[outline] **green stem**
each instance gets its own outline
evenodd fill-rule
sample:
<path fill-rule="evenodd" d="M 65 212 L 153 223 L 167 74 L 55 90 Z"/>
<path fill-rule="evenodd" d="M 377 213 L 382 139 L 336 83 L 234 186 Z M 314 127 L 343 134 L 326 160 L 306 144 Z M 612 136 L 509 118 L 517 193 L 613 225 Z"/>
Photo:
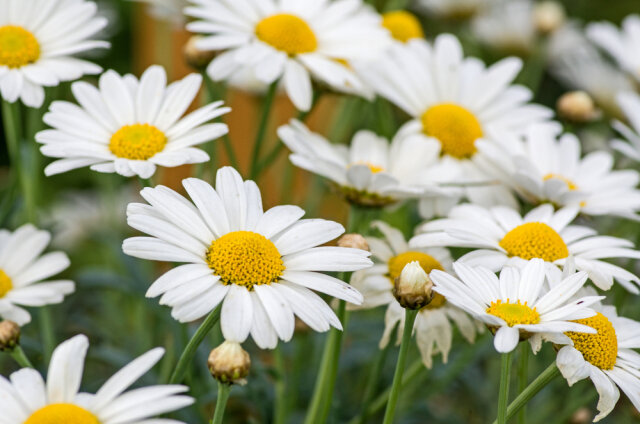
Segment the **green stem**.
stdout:
<path fill-rule="evenodd" d="M 499 394 L 498 407 L 497 420 L 498 424 L 506 424 L 507 418 L 507 411 L 511 368 L 512 362 L 512 352 L 502 354 L 501 359 L 501 372 Z"/>
<path fill-rule="evenodd" d="M 283 424 L 286 422 L 287 410 L 287 386 L 285 364 L 283 352 L 280 344 L 279 343 L 274 352 L 274 359 L 277 376 L 275 387 L 276 396 L 275 397 L 275 402 L 273 424 Z"/>
<path fill-rule="evenodd" d="M 530 349 L 530 345 L 527 343 L 521 343 L 520 350 L 519 362 L 518 371 L 518 393 L 523 392 L 526 388 L 528 384 L 528 361 Z M 523 406 L 518 415 L 517 420 L 518 424 L 526 424 L 526 406 Z"/>
<path fill-rule="evenodd" d="M 266 134 L 272 107 L 274 102 L 278 83 L 280 81 L 276 80 L 269 87 L 264 100 L 261 117 L 258 128 L 252 154 L 250 172 L 250 178 L 255 179 L 258 173 L 258 168 L 260 155 Z"/>
<path fill-rule="evenodd" d="M 10 354 L 13 358 L 21 367 L 26 368 L 34 368 L 34 367 L 28 358 L 23 350 L 20 345 L 17 345 L 13 350 L 9 352 Z"/>
<path fill-rule="evenodd" d="M 153 186 L 153 184 L 151 180 L 151 178 L 143 178 L 139 176 L 138 178 L 142 188 L 151 187 Z"/>
<path fill-rule="evenodd" d="M 39 320 L 41 328 L 41 336 L 43 341 L 44 351 L 44 357 L 46 362 L 48 362 L 56 346 L 54 329 L 53 326 L 53 322 L 50 307 L 48 306 L 44 306 L 39 309 Z"/>
<path fill-rule="evenodd" d="M 4 125 L 7 147 L 12 167 L 17 171 L 19 167 L 20 141 L 21 136 L 20 133 L 20 106 L 18 102 L 10 103 L 6 101 L 2 101 L 2 109 L 3 125 Z"/>
<path fill-rule="evenodd" d="M 394 418 L 395 410 L 399 394 L 401 390 L 406 358 L 411 341 L 414 323 L 418 313 L 418 310 L 405 309 L 405 321 L 402 339 L 394 376 L 388 401 L 384 417 L 383 424 L 391 424 Z"/>
<path fill-rule="evenodd" d="M 217 306 L 207 317 L 197 330 L 183 351 L 169 382 L 171 384 L 178 384 L 183 380 L 187 367 L 191 362 L 198 348 L 206 336 L 220 318 L 220 306 Z"/>
<path fill-rule="evenodd" d="M 214 412 L 214 416 L 211 423 L 214 424 L 222 424 L 225 410 L 226 406 L 229 396 L 231 386 L 222 382 L 218 382 L 218 394 L 215 408 Z"/>

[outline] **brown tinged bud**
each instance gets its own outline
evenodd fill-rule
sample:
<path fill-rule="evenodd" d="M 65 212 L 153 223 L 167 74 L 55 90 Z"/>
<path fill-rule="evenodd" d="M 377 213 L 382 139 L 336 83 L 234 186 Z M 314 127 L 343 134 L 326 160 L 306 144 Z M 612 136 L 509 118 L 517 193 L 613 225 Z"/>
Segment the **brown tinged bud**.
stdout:
<path fill-rule="evenodd" d="M 562 5 L 555 1 L 543 1 L 535 5 L 533 13 L 535 26 L 538 32 L 545 35 L 553 32 L 560 28 L 566 22 L 566 14 Z"/>
<path fill-rule="evenodd" d="M 569 421 L 572 424 L 586 424 L 591 422 L 593 418 L 592 412 L 588 408 L 584 407 L 577 410 L 571 417 Z"/>
<path fill-rule="evenodd" d="M 598 115 L 594 101 L 585 91 L 574 91 L 566 93 L 560 97 L 556 105 L 558 114 L 562 118 L 568 121 L 580 123 L 585 123 L 594 120 Z"/>
<path fill-rule="evenodd" d="M 344 234 L 337 242 L 337 245 L 340 247 L 355 248 L 367 251 L 371 251 L 370 250 L 369 246 L 366 240 L 362 235 L 356 233 Z"/>
<path fill-rule="evenodd" d="M 195 69 L 204 69 L 211 61 L 215 57 L 216 51 L 209 51 L 198 49 L 197 44 L 198 40 L 202 39 L 204 37 L 197 35 L 193 35 L 188 41 L 185 45 L 183 49 L 183 53 L 186 61 L 189 65 Z"/>
<path fill-rule="evenodd" d="M 222 383 L 231 384 L 238 384 L 242 385 L 246 383 L 245 379 L 249 372 L 251 364 L 249 353 L 245 351 L 239 343 L 235 342 L 226 341 L 212 351 L 208 359 L 208 367 L 213 377 Z"/>
<path fill-rule="evenodd" d="M 5 320 L 0 323 L 0 351 L 12 351 L 19 343 L 21 333 L 20 328 L 14 321 Z"/>
<path fill-rule="evenodd" d="M 430 303 L 433 297 L 433 284 L 428 275 L 420 265 L 418 261 L 414 261 L 405 265 L 399 277 L 396 278 L 394 283 L 393 294 L 402 307 L 415 310 L 420 309 Z"/>

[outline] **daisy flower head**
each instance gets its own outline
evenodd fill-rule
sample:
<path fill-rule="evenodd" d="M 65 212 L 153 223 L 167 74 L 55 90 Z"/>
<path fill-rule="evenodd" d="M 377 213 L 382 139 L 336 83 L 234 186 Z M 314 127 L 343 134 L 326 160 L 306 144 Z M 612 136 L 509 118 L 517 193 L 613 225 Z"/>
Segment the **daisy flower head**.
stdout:
<path fill-rule="evenodd" d="M 382 26 L 388 30 L 392 38 L 398 42 L 405 43 L 412 39 L 420 39 L 425 37 L 421 22 L 420 21 L 417 16 L 406 10 L 393 10 L 382 14 Z"/>
<path fill-rule="evenodd" d="M 387 305 L 384 334 L 380 342 L 381 348 L 388 344 L 394 328 L 399 325 L 397 342 L 400 343 L 405 316 L 405 310 L 392 294 L 394 282 L 408 263 L 417 261 L 426 273 L 436 269 L 452 272 L 452 257 L 446 248 L 427 248 L 411 249 L 400 231 L 378 220 L 372 224 L 383 234 L 383 238 L 367 237 L 374 261 L 374 267 L 354 273 L 350 283 L 364 295 L 364 301 L 360 306 L 349 305 L 349 309 L 368 309 L 383 305 Z M 436 292 L 432 301 L 418 312 L 414 326 L 416 340 L 425 367 L 431 368 L 433 356 L 441 352 L 443 363 L 447 362 L 453 339 L 453 324 L 458 327 L 465 339 L 470 343 L 475 342 L 476 326 L 466 313 L 447 302 L 445 298 Z"/>
<path fill-rule="evenodd" d="M 528 56 L 534 49 L 537 36 L 534 17 L 534 3 L 529 0 L 497 0 L 485 12 L 476 17 L 472 23 L 472 30 L 481 42 L 504 54 L 511 54 L 523 57 Z"/>
<path fill-rule="evenodd" d="M 528 340 L 536 351 L 543 337 L 549 334 L 571 331 L 579 333 L 595 333 L 594 329 L 571 320 L 590 318 L 596 313 L 587 307 L 603 297 L 593 296 L 570 301 L 573 295 L 584 285 L 588 276 L 586 272 L 578 272 L 571 275 L 548 291 L 545 290 L 545 265 L 542 259 L 531 259 L 522 268 L 508 267 L 503 268 L 498 279 L 493 270 L 483 267 L 472 267 L 457 261 L 452 265 L 459 279 L 445 272 L 438 270 L 431 271 L 430 276 L 434 283 L 433 290 L 445 297 L 450 302 L 486 324 L 495 333 L 494 344 L 497 351 L 503 353 L 511 352 L 521 340 Z"/>
<path fill-rule="evenodd" d="M 616 119 L 612 124 L 619 134 L 623 136 L 626 140 L 616 139 L 611 142 L 611 147 L 621 153 L 626 157 L 636 162 L 640 162 L 640 95 L 632 91 L 626 91 L 618 94 L 617 97 L 618 104 L 628 124 L 628 125 Z"/>
<path fill-rule="evenodd" d="M 215 81 L 226 80 L 241 69 L 248 67 L 253 70 L 257 78 L 268 84 L 281 78 L 288 96 L 299 110 L 307 111 L 311 108 L 313 93 L 311 78 L 315 79 L 338 91 L 370 96 L 370 89 L 364 85 L 348 64 L 357 60 L 370 61 L 380 56 L 391 42 L 388 32 L 381 24 L 382 18 L 360 0 L 268 0 L 257 2 L 246 0 L 191 0 L 192 6 L 185 9 L 186 14 L 197 19 L 186 26 L 190 31 L 207 35 L 197 43 L 202 50 L 218 50 L 223 52 L 210 63 L 206 73 Z"/>
<path fill-rule="evenodd" d="M 13 321 L 20 325 L 24 325 L 30 322 L 32 316 L 20 306 L 35 307 L 61 303 L 66 295 L 73 293 L 75 289 L 74 282 L 67 280 L 45 280 L 66 269 L 70 264 L 68 257 L 62 252 L 52 252 L 43 254 L 50 241 L 51 237 L 49 232 L 36 229 L 32 224 L 26 224 L 12 232 L 5 230 L 0 230 L 0 317 Z"/>
<path fill-rule="evenodd" d="M 292 152 L 290 159 L 293 164 L 308 171 L 322 176 L 332 181 L 347 200 L 353 203 L 368 206 L 383 206 L 397 202 L 402 199 L 419 197 L 429 195 L 445 195 L 447 191 L 437 187 L 437 180 L 451 174 L 451 170 L 439 165 L 439 144 L 432 142 L 425 142 L 419 137 L 395 137 L 391 143 L 386 139 L 370 131 L 363 130 L 356 133 L 349 147 L 333 144 L 322 136 L 309 130 L 304 124 L 294 119 L 288 125 L 281 126 L 278 130 L 279 137 Z"/>
<path fill-rule="evenodd" d="M 640 53 L 637 46 L 640 45 L 640 15 L 629 15 L 623 21 L 620 29 L 610 22 L 601 22 L 589 24 L 586 29 L 586 33 L 590 40 L 591 40 L 605 51 L 613 58 L 621 69 L 640 82 Z"/>
<path fill-rule="evenodd" d="M 64 101 L 53 101 L 43 121 L 53 128 L 37 133 L 36 140 L 44 145 L 40 149 L 43 155 L 59 159 L 45 167 L 45 174 L 49 176 L 88 166 L 94 171 L 119 174 L 128 177 L 137 175 L 142 178 L 150 178 L 155 172 L 157 166 L 174 167 L 186 164 L 206 162 L 210 158 L 203 150 L 193 147 L 220 137 L 228 132 L 226 124 L 208 122 L 230 111 L 229 107 L 221 107 L 222 101 L 212 103 L 183 116 L 197 95 L 203 79 L 196 73 L 168 85 L 165 70 L 159 66 L 150 66 L 139 80 L 131 75 L 120 76 L 115 71 L 109 70 L 102 75 L 97 88 L 85 82 L 72 83 L 72 91 L 79 105 Z"/>
<path fill-rule="evenodd" d="M 101 67 L 87 61 L 75 58 L 73 55 L 99 48 L 108 48 L 110 43 L 89 39 L 108 25 L 106 19 L 96 16 L 97 7 L 94 2 L 83 0 L 7 0 L 0 2 L 0 94 L 4 100 L 13 103 L 20 99 L 25 105 L 36 108 L 40 107 L 43 103 L 45 95 L 43 87 L 57 86 L 60 82 L 75 80 L 86 74 L 97 74 L 101 72 Z"/>
<path fill-rule="evenodd" d="M 640 259 L 640 252 L 634 249 L 633 243 L 624 239 L 607 236 L 599 236 L 594 229 L 570 224 L 578 214 L 578 208 L 566 207 L 555 211 L 551 204 L 540 205 L 523 216 L 513 209 L 501 206 L 489 208 L 468 204 L 453 207 L 447 219 L 440 219 L 425 223 L 417 230 L 421 233 L 410 240 L 411 247 L 432 246 L 462 247 L 476 249 L 460 257 L 459 262 L 472 266 L 482 265 L 496 272 L 506 266 L 521 267 L 534 258 L 544 259 L 548 267 L 564 268 L 570 256 L 574 257 L 576 269 L 586 272 L 595 285 L 602 290 L 609 290 L 615 280 L 630 292 L 637 294 L 640 281 L 637 276 L 621 267 L 604 261 L 603 259 L 631 258 Z"/>
<path fill-rule="evenodd" d="M 188 390 L 186 386 L 172 385 L 157 385 L 126 391 L 134 382 L 147 372 L 160 360 L 164 353 L 163 348 L 156 348 L 135 359 L 107 380 L 95 394 L 81 393 L 80 389 L 86 355 L 89 345 L 87 337 L 83 335 L 78 335 L 62 343 L 55 349 L 50 362 L 46 382 L 35 369 L 25 368 L 11 374 L 10 380 L 0 376 L 0 407 L 3 413 L 3 424 L 50 424 L 54 423 L 77 424 L 140 424 L 154 422 L 167 422 L 183 424 L 179 421 L 156 419 L 152 418 L 193 404 L 193 398 L 181 394 Z"/>
<path fill-rule="evenodd" d="M 293 335 L 296 315 L 316 331 L 327 331 L 331 327 L 342 328 L 332 309 L 312 289 L 353 303 L 362 303 L 362 295 L 349 285 L 334 277 L 319 273 L 323 271 L 354 271 L 372 266 L 366 250 L 321 246 L 341 235 L 345 230 L 339 223 L 318 219 L 301 219 L 305 212 L 297 206 L 277 206 L 263 212 L 260 192 L 254 181 L 244 181 L 232 167 L 218 169 L 215 189 L 204 181 L 193 178 L 182 180 L 191 202 L 165 186 L 143 189 L 141 195 L 150 205 L 131 203 L 127 210 L 128 224 L 151 237 L 134 237 L 124 241 L 123 249 L 126 254 L 144 259 L 184 263 L 161 276 L 148 290 L 147 297 L 161 296 L 160 303 L 172 307 L 172 316 L 181 322 L 194 321 L 209 313 L 221 303 L 221 328 L 226 340 L 242 343 L 250 334 L 260 348 L 275 348 L 279 339 L 289 341 Z"/>

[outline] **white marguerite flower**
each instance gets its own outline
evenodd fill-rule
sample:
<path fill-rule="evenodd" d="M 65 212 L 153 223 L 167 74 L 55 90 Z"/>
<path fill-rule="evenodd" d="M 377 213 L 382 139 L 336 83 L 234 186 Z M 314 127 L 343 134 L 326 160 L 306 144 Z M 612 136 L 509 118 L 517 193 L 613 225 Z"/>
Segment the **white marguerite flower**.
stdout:
<path fill-rule="evenodd" d="M 243 342 L 250 334 L 259 347 L 274 348 L 279 340 L 290 341 L 294 330 L 294 313 L 316 331 L 327 331 L 332 326 L 341 329 L 341 324 L 329 306 L 311 289 L 354 303 L 362 303 L 362 295 L 349 285 L 335 278 L 315 271 L 353 271 L 370 267 L 369 252 L 358 249 L 325 246 L 319 247 L 341 235 L 345 230 L 339 223 L 318 219 L 300 219 L 305 212 L 297 206 L 277 206 L 263 212 L 260 192 L 254 181 L 244 181 L 234 168 L 226 167 L 218 170 L 215 189 L 202 180 L 191 178 L 183 180 L 183 184 L 193 203 L 166 187 L 146 188 L 140 193 L 151 205 L 131 203 L 127 211 L 129 225 L 152 236 L 131 238 L 124 241 L 123 250 L 129 255 L 145 259 L 189 263 L 177 267 L 161 276 L 148 290 L 147 297 L 162 296 L 159 303 L 173 307 L 172 316 L 183 323 L 193 321 L 209 313 L 221 303 L 221 328 L 226 341 Z"/>
<path fill-rule="evenodd" d="M 209 161 L 209 155 L 196 146 L 220 137 L 228 132 L 227 124 L 208 122 L 230 111 L 229 107 L 221 107 L 222 101 L 211 103 L 182 117 L 197 95 L 203 79 L 196 73 L 168 85 L 165 70 L 159 66 L 150 66 L 139 80 L 131 75 L 120 76 L 110 69 L 101 76 L 98 88 L 84 82 L 72 83 L 72 91 L 80 106 L 64 101 L 54 101 L 43 121 L 53 128 L 39 132 L 35 139 L 42 144 L 41 151 L 46 156 L 60 159 L 45 167 L 45 174 L 49 176 L 88 166 L 94 171 L 118 174 L 129 177 L 137 175 L 143 178 L 150 178 L 155 172 L 157 166 L 170 167 Z"/>
<path fill-rule="evenodd" d="M 412 39 L 419 39 L 424 38 L 425 35 L 419 19 L 415 15 L 408 11 L 404 10 L 394 10 L 382 13 L 382 26 L 389 31 L 390 35 L 395 41 L 403 43 L 407 42 Z"/>
<path fill-rule="evenodd" d="M 636 162 L 640 162 L 640 95 L 632 91 L 626 91 L 618 94 L 617 99 L 619 105 L 625 118 L 629 125 L 615 119 L 612 125 L 626 140 L 617 139 L 612 141 L 611 147 Z"/>
<path fill-rule="evenodd" d="M 281 78 L 288 95 L 297 108 L 305 111 L 310 109 L 312 102 L 312 77 L 336 90 L 368 96 L 371 90 L 364 86 L 348 64 L 356 60 L 374 60 L 382 54 L 391 41 L 389 34 L 381 25 L 381 17 L 360 0 L 265 0 L 257 2 L 246 0 L 190 0 L 193 5 L 185 9 L 185 13 L 198 19 L 186 25 L 190 31 L 207 35 L 196 44 L 203 50 L 220 50 L 225 51 L 210 63 L 207 72 L 214 81 L 226 80 L 241 69 L 248 67 L 254 71 L 257 78 L 269 84 Z"/>
<path fill-rule="evenodd" d="M 487 169 L 488 173 L 495 172 L 497 177 L 505 184 L 511 187 L 525 200 L 534 205 L 549 202 L 556 207 L 571 206 L 579 207 L 581 213 L 588 215 L 612 215 L 638 219 L 637 212 L 640 208 L 640 191 L 636 189 L 640 178 L 638 172 L 633 170 L 613 170 L 614 161 L 612 155 L 605 151 L 595 151 L 581 157 L 581 142 L 573 133 L 561 134 L 562 129 L 560 125 L 539 124 L 530 126 L 525 135 L 520 151 L 507 152 L 487 143 L 479 143 L 479 148 L 490 160 L 492 166 Z"/>
<path fill-rule="evenodd" d="M 577 300 L 569 300 L 583 286 L 588 277 L 587 272 L 579 272 L 569 276 L 548 291 L 543 288 L 546 276 L 544 260 L 538 259 L 531 259 L 520 269 L 513 267 L 506 267 L 501 270 L 499 279 L 492 270 L 484 267 L 472 267 L 459 262 L 453 263 L 453 268 L 460 279 L 440 270 L 433 270 L 430 275 L 435 284 L 433 290 L 442 295 L 451 303 L 464 310 L 487 325 L 495 331 L 494 344 L 497 351 L 503 353 L 511 352 L 517 345 L 521 338 L 528 338 L 534 350 L 538 350 L 543 338 L 552 338 L 554 334 L 569 331 L 595 333 L 595 329 L 570 321 L 592 317 L 596 313 L 587 306 L 603 298 L 598 296 L 585 297 Z"/>
<path fill-rule="evenodd" d="M 596 422 L 607 416 L 614 408 L 620 396 L 619 387 L 627 396 L 636 409 L 640 412 L 640 354 L 632 349 L 640 349 L 640 323 L 630 319 L 618 316 L 615 307 L 603 305 L 597 303 L 591 307 L 597 312 L 596 316 L 575 321 L 588 326 L 597 330 L 597 334 L 589 334 L 570 332 L 565 334 L 570 339 L 568 345 L 561 348 L 558 353 L 556 363 L 562 374 L 570 386 L 583 379 L 589 377 L 594 385 L 600 397 L 597 407 L 599 413 L 593 421 Z"/>
<path fill-rule="evenodd" d="M 419 137 L 395 137 L 391 144 L 383 137 L 377 136 L 374 132 L 362 130 L 356 133 L 349 147 L 342 145 L 333 144 L 322 136 L 309 130 L 305 125 L 295 119 L 278 129 L 278 135 L 291 151 L 290 160 L 296 166 L 327 178 L 337 185 L 342 194 L 351 202 L 371 206 L 381 206 L 394 203 L 401 199 L 417 198 L 428 194 L 432 196 L 445 195 L 447 191 L 437 187 L 437 182 L 451 175 L 451 169 L 443 167 L 439 162 L 439 143 L 431 141 L 426 141 Z"/>
<path fill-rule="evenodd" d="M 39 230 L 30 224 L 25 224 L 13 232 L 5 230 L 0 230 L 0 317 L 13 321 L 20 325 L 28 324 L 31 319 L 30 314 L 20 306 L 33 307 L 61 303 L 66 295 L 73 293 L 75 289 L 74 281 L 66 280 L 45 280 L 66 269 L 70 264 L 68 257 L 62 252 L 53 252 L 42 254 L 51 240 L 50 232 Z"/>
<path fill-rule="evenodd" d="M 640 82 L 640 51 L 638 47 L 640 44 L 640 15 L 628 15 L 623 21 L 620 30 L 613 23 L 607 22 L 592 23 L 587 26 L 586 33 L 591 40 L 598 45 L 617 62 L 618 66 L 639 82 Z"/>
<path fill-rule="evenodd" d="M 491 0 L 417 0 L 417 5 L 426 11 L 426 13 L 439 17 L 450 19 L 466 19 L 474 16 L 480 12 L 490 4 Z"/>
<path fill-rule="evenodd" d="M 579 212 L 578 208 L 566 207 L 554 212 L 553 205 L 547 204 L 536 207 L 523 217 L 515 210 L 507 207 L 484 208 L 476 205 L 466 204 L 454 207 L 446 219 L 440 219 L 425 223 L 418 229 L 421 233 L 410 240 L 411 247 L 432 246 L 465 247 L 476 249 L 460 257 L 459 261 L 472 266 L 484 266 L 496 272 L 506 266 L 523 267 L 529 259 L 538 258 L 544 259 L 549 267 L 564 267 L 570 255 L 574 257 L 576 269 L 586 271 L 595 285 L 604 291 L 610 289 L 614 280 L 633 293 L 640 293 L 637 286 L 640 282 L 637 276 L 621 267 L 601 260 L 609 258 L 631 258 L 640 259 L 640 252 L 633 249 L 633 243 L 624 239 L 607 236 L 598 236 L 596 230 L 584 226 L 570 225 Z"/>
<path fill-rule="evenodd" d="M 477 38 L 483 43 L 504 54 L 514 54 L 520 56 L 526 56 L 531 54 L 536 45 L 537 37 L 534 15 L 534 3 L 530 0 L 499 0 L 492 2 L 491 7 L 487 8 L 485 13 L 479 15 L 472 21 L 472 29 Z"/>
<path fill-rule="evenodd" d="M 183 423 L 173 420 L 153 419 L 153 417 L 177 410 L 192 404 L 192 398 L 182 394 L 188 390 L 187 386 L 175 385 L 156 385 L 126 391 L 134 382 L 147 372 L 160 360 L 164 353 L 163 348 L 156 348 L 139 357 L 124 367 L 105 382 L 95 394 L 81 393 L 80 389 L 89 342 L 86 336 L 78 335 L 62 343 L 55 349 L 50 362 L 46 382 L 37 370 L 25 368 L 11 374 L 9 380 L 0 375 L 0 407 L 3 424 L 114 424 Z"/>
<path fill-rule="evenodd" d="M 515 58 L 505 59 L 488 68 L 476 58 L 464 58 L 460 43 L 452 34 L 439 35 L 432 46 L 424 40 L 411 40 L 405 44 L 397 43 L 390 48 L 386 58 L 361 70 L 360 75 L 380 94 L 408 113 L 413 119 L 404 125 L 399 132 L 398 137 L 419 137 L 426 141 L 436 141 L 440 146 L 440 163 L 456 176 L 454 183 L 490 183 L 486 175 L 476 163 L 482 159 L 477 153 L 476 141 L 482 139 L 508 144 L 529 125 L 550 118 L 553 113 L 545 107 L 527 103 L 533 95 L 527 88 L 511 84 L 522 66 L 522 60 Z M 475 204 L 509 204 L 515 206 L 516 202 L 509 190 L 500 185 L 492 184 L 481 187 L 467 187 L 465 191 Z"/>
<path fill-rule="evenodd" d="M 5 0 L 0 3 L 0 92 L 3 99 L 11 103 L 19 99 L 26 105 L 32 107 L 40 107 L 43 103 L 45 95 L 43 87 L 57 86 L 60 82 L 75 80 L 86 74 L 98 74 L 103 69 L 95 64 L 73 57 L 76 54 L 99 48 L 108 48 L 110 43 L 89 39 L 108 25 L 106 19 L 96 16 L 97 7 L 94 2 L 83 0 Z"/>
<path fill-rule="evenodd" d="M 398 325 L 397 342 L 401 341 L 404 324 L 405 310 L 398 302 L 392 293 L 394 282 L 408 263 L 417 261 L 426 274 L 436 269 L 452 272 L 452 258 L 447 249 L 437 247 L 433 248 L 411 249 L 400 231 L 379 220 L 372 225 L 383 233 L 384 238 L 366 237 L 375 265 L 367 270 L 358 271 L 352 275 L 351 284 L 363 294 L 364 300 L 360 306 L 349 305 L 348 310 L 366 309 L 387 305 L 384 334 L 380 342 L 381 349 L 389 343 L 393 329 Z M 435 293 L 431 303 L 419 310 L 414 326 L 414 332 L 422 360 L 426 367 L 431 368 L 433 356 L 441 352 L 443 363 L 447 362 L 453 339 L 453 324 L 458 327 L 464 338 L 470 343 L 474 343 L 476 332 L 476 325 L 466 313 L 447 302 L 445 298 L 439 294 Z"/>

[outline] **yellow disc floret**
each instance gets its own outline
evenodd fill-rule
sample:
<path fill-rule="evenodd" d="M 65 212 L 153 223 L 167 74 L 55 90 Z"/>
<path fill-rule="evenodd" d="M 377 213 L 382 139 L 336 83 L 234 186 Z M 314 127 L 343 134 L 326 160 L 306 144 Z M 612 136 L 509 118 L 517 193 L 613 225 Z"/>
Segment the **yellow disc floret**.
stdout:
<path fill-rule="evenodd" d="M 12 290 L 13 286 L 11 278 L 2 270 L 0 268 L 0 298 L 3 298 L 8 292 Z"/>
<path fill-rule="evenodd" d="M 154 126 L 147 124 L 135 124 L 125 126 L 119 129 L 111 138 L 109 145 L 109 149 L 115 156 L 132 160 L 147 160 L 163 150 L 167 141 L 165 134 Z"/>
<path fill-rule="evenodd" d="M 393 257 L 388 261 L 389 277 L 392 282 L 399 276 L 406 265 L 411 262 L 417 261 L 426 273 L 430 273 L 433 269 L 444 271 L 444 269 L 440 263 L 440 262 L 431 256 L 425 253 L 416 251 L 408 251 Z"/>
<path fill-rule="evenodd" d="M 396 11 L 388 12 L 383 14 L 382 26 L 388 30 L 393 38 L 404 43 L 412 39 L 419 38 L 424 38 L 424 33 L 421 24 L 415 15 L 403 10 Z"/>
<path fill-rule="evenodd" d="M 260 234 L 248 231 L 235 231 L 227 234 L 212 242 L 207 252 L 206 258 L 209 266 L 224 284 L 235 284 L 243 286 L 250 290 L 256 285 L 269 284 L 277 281 L 285 269 L 281 256 L 275 245 L 268 239 Z"/>
<path fill-rule="evenodd" d="M 347 166 L 350 168 L 351 166 L 360 165 L 364 165 L 368 167 L 373 174 L 374 174 L 385 171 L 385 168 L 381 166 L 376 165 L 369 162 L 361 161 L 357 162 L 355 162 Z"/>
<path fill-rule="evenodd" d="M 546 261 L 551 262 L 559 259 L 566 258 L 569 254 L 568 248 L 561 236 L 555 230 L 545 223 L 537 222 L 529 222 L 516 227 L 506 234 L 498 244 L 505 250 L 510 257 L 518 257 L 528 260 L 535 258 L 540 258 Z"/>
<path fill-rule="evenodd" d="M 593 334 L 574 332 L 567 332 L 566 335 L 574 342 L 574 348 L 581 352 L 585 360 L 595 366 L 603 370 L 609 370 L 613 369 L 617 361 L 618 347 L 616 332 L 611 322 L 602 313 L 598 313 L 590 318 L 573 321 L 593 328 L 597 331 L 597 334 Z"/>
<path fill-rule="evenodd" d="M 63 403 L 58 403 L 45 406 L 32 414 L 23 424 L 101 424 L 97 417 L 90 412 L 76 405 Z"/>
<path fill-rule="evenodd" d="M 567 186 L 570 191 L 573 191 L 578 189 L 577 185 L 570 180 L 562 176 L 562 175 L 550 173 L 551 174 L 546 174 L 543 178 L 544 182 L 553 179 L 563 181 Z"/>
<path fill-rule="evenodd" d="M 36 62 L 40 56 L 40 46 L 35 36 L 29 31 L 19 26 L 8 25 L 0 27 L 0 66 L 6 66 L 10 68 L 18 68 Z"/>
<path fill-rule="evenodd" d="M 439 140 L 442 146 L 441 153 L 444 155 L 449 155 L 459 159 L 468 158 L 474 155 L 476 151 L 475 141 L 483 136 L 482 128 L 478 120 L 474 114 L 465 108 L 455 104 L 447 103 L 431 106 L 422 116 L 421 119 L 424 133 Z"/>
<path fill-rule="evenodd" d="M 523 305 L 519 299 L 516 303 L 510 303 L 508 298 L 506 302 L 504 302 L 500 299 L 494 302 L 491 302 L 490 306 L 486 311 L 487 313 L 503 319 L 510 327 L 521 324 L 538 324 L 540 321 L 540 316 L 536 309 L 528 306 L 526 301 Z"/>
<path fill-rule="evenodd" d="M 290 55 L 309 53 L 315 51 L 318 45 L 317 39 L 313 31 L 305 21 L 297 16 L 290 14 L 283 13 L 270 16 L 262 20 L 256 25 L 255 31 L 257 38 L 278 50 L 283 51 Z"/>

